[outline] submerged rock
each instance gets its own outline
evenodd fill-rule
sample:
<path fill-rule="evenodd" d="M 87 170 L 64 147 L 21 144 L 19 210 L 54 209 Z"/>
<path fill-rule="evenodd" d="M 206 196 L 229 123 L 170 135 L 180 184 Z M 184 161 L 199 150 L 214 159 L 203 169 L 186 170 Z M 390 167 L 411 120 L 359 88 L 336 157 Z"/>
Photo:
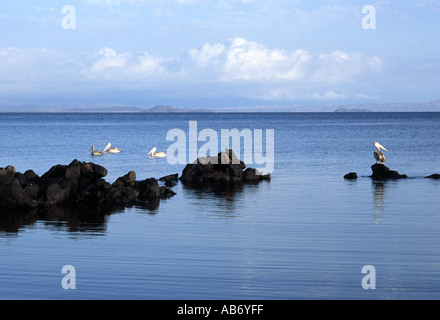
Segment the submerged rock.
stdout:
<path fill-rule="evenodd" d="M 159 179 L 159 181 L 165 182 L 164 185 L 170 188 L 171 188 L 177 185 L 178 179 L 178 174 L 175 174 L 171 175 L 165 176 Z"/>
<path fill-rule="evenodd" d="M 168 175 L 161 178 L 158 180 L 166 182 L 167 181 L 177 181 L 178 179 L 178 174 L 171 174 L 173 175 Z"/>
<path fill-rule="evenodd" d="M 354 180 L 358 178 L 358 176 L 356 172 L 352 172 L 347 174 L 344 176 L 344 179 L 350 180 Z"/>
<path fill-rule="evenodd" d="M 430 179 L 439 180 L 440 180 L 440 174 L 433 174 L 431 175 L 424 178 Z"/>
<path fill-rule="evenodd" d="M 407 175 L 403 174 L 403 175 L 399 173 L 396 171 L 391 170 L 383 164 L 374 164 L 371 168 L 373 172 L 371 176 L 372 178 L 377 179 L 403 179 L 407 178 Z"/>

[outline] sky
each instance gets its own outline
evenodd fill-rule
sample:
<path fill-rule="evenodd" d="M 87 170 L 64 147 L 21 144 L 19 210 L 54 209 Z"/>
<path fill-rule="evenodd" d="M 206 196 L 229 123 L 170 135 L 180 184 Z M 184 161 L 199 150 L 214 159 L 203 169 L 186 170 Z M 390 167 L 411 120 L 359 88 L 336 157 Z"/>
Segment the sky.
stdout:
<path fill-rule="evenodd" d="M 0 104 L 17 106 L 31 104 L 58 106 L 127 105 L 150 107 L 161 105 L 190 108 L 221 108 L 245 106 L 340 105 L 358 103 L 426 102 L 440 99 L 440 0 L 319 0 L 313 1 L 291 0 L 119 0 L 23 1 L 2 1 L 0 5 Z"/>

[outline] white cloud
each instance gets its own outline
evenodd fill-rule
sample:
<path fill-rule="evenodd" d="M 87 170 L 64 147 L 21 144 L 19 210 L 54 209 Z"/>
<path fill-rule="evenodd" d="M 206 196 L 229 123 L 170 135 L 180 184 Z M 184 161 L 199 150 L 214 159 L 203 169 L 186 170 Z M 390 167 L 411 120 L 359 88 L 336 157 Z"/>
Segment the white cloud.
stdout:
<path fill-rule="evenodd" d="M 198 2 L 198 0 L 176 0 L 178 3 L 183 4 L 194 4 Z"/>
<path fill-rule="evenodd" d="M 376 71 L 380 70 L 382 64 L 382 60 L 376 56 L 369 58 L 357 52 L 351 54 L 340 51 L 335 51 L 329 54 L 321 54 L 317 57 L 315 69 L 310 78 L 314 82 L 324 82 L 333 84 L 335 83 L 351 81 L 355 77 L 367 72 L 371 70 Z"/>
<path fill-rule="evenodd" d="M 119 6 L 125 4 L 137 6 L 157 5 L 161 5 L 166 4 L 166 2 L 162 0 L 87 0 L 87 4 L 88 3 L 92 5 L 104 7 L 108 7 Z M 174 2 L 180 4 L 194 4 L 198 2 L 198 0 L 174 0 L 170 2 Z"/>
<path fill-rule="evenodd" d="M 87 0 L 87 3 L 98 6 L 119 6 L 121 3 L 121 1 L 117 0 Z"/>
<path fill-rule="evenodd" d="M 89 79 L 101 79 L 133 82 L 138 81 L 150 81 L 157 80 L 163 75 L 167 73 L 165 65 L 166 60 L 164 58 L 153 56 L 145 52 L 141 53 L 135 57 L 130 53 L 118 53 L 114 50 L 106 47 L 107 48 L 102 48 L 96 56 L 96 61 L 94 61 L 90 67 L 82 71 Z"/>
<path fill-rule="evenodd" d="M 431 10 L 435 11 L 433 12 L 438 12 L 440 9 L 440 5 L 438 2 L 438 0 L 416 0 L 414 4 L 416 6 L 414 7 L 421 8 Z"/>
<path fill-rule="evenodd" d="M 213 45 L 206 43 L 202 48 L 189 50 L 189 56 L 193 65 L 199 67 L 204 67 L 206 71 L 220 81 L 232 81 L 237 80 L 256 81 L 279 80 L 293 80 L 300 79 L 303 75 L 302 67 L 311 57 L 307 51 L 303 50 L 297 50 L 293 52 L 288 52 L 282 49 L 270 49 L 261 44 L 241 38 L 236 38 L 229 41 L 225 44 L 218 43 Z"/>
<path fill-rule="evenodd" d="M 374 100 L 380 98 L 376 95 L 370 95 L 363 93 L 356 93 L 354 96 L 355 99 L 362 100 Z"/>
<path fill-rule="evenodd" d="M 334 83 L 350 81 L 355 77 L 371 69 L 376 71 L 380 69 L 382 62 L 380 58 L 376 56 L 369 58 L 359 53 L 348 53 L 341 51 L 335 51 L 329 54 L 325 53 L 313 55 L 306 50 L 300 49 L 291 52 L 281 49 L 271 49 L 261 44 L 241 38 L 236 38 L 225 44 L 205 44 L 201 49 L 190 49 L 189 55 L 195 65 L 199 67 L 205 67 L 207 72 L 221 81 L 243 80 L 250 81 L 268 81 L 272 80 L 287 81 L 306 81 L 322 83 Z"/>
<path fill-rule="evenodd" d="M 279 79 L 290 80 L 295 79 L 299 79 L 301 75 L 299 68 L 301 64 L 309 59 L 309 54 L 305 51 L 299 51 L 292 53 L 279 49 L 269 49 L 262 45 L 255 42 L 248 41 L 241 38 L 237 38 L 232 40 L 226 54 L 222 72 L 221 79 L 225 81 L 232 80 L 244 80 L 261 81 Z"/>
<path fill-rule="evenodd" d="M 328 91 L 323 94 L 321 94 L 317 93 L 313 94 L 313 98 L 319 100 L 336 100 L 345 99 L 346 97 L 346 95 L 342 93 L 338 93 L 333 91 Z"/>
<path fill-rule="evenodd" d="M 169 58 L 144 52 L 121 52 L 109 47 L 104 47 L 84 61 L 84 55 L 75 57 L 68 54 L 44 49 L 0 48 L 0 81 L 4 83 L 10 81 L 17 83 L 35 84 L 35 86 L 62 86 L 65 81 L 75 81 L 80 85 L 92 88 L 94 84 L 102 86 L 102 81 L 112 87 L 146 88 L 145 84 L 172 84 L 176 88 L 186 88 L 195 84 L 208 84 L 234 92 L 239 92 L 240 96 L 248 98 L 253 97 L 266 100 L 292 100 L 299 96 L 321 100 L 331 100 L 344 99 L 350 96 L 349 92 L 341 91 L 340 84 L 353 86 L 358 78 L 370 72 L 380 70 L 383 61 L 377 56 L 368 57 L 356 52 L 335 51 L 330 53 L 313 54 L 302 49 L 292 51 L 276 48 L 270 48 L 262 44 L 242 38 L 235 38 L 224 43 L 205 43 L 202 47 L 189 49 L 185 55 Z"/>
<path fill-rule="evenodd" d="M 208 43 L 207 43 L 200 49 L 189 49 L 188 53 L 193 62 L 194 62 L 196 66 L 202 67 L 206 67 L 210 61 L 214 60 L 212 59 L 217 59 L 221 54 L 225 52 L 226 48 L 225 45 L 219 43 L 212 45 Z"/>
<path fill-rule="evenodd" d="M 99 51 L 98 57 L 99 55 L 99 60 L 95 62 L 91 68 L 91 73 L 98 73 L 114 68 L 121 68 L 126 66 L 128 61 L 132 55 L 128 53 L 117 54 L 115 50 L 108 48 L 104 48 Z"/>
<path fill-rule="evenodd" d="M 168 79 L 201 82 L 199 81 L 222 82 L 243 81 L 257 83 L 263 83 L 273 81 L 288 83 L 332 84 L 352 81 L 355 77 L 363 74 L 370 70 L 379 71 L 383 61 L 378 57 L 366 57 L 359 53 L 349 53 L 342 51 L 335 51 L 331 53 L 312 54 L 302 49 L 287 51 L 283 49 L 272 49 L 256 42 L 240 38 L 235 38 L 224 43 L 205 43 L 202 47 L 189 49 L 185 57 L 166 58 L 143 52 L 136 55 L 128 52 L 118 53 L 110 48 L 102 48 L 95 57 L 88 68 L 83 71 L 89 78 L 96 79 L 135 81 L 155 81 Z"/>

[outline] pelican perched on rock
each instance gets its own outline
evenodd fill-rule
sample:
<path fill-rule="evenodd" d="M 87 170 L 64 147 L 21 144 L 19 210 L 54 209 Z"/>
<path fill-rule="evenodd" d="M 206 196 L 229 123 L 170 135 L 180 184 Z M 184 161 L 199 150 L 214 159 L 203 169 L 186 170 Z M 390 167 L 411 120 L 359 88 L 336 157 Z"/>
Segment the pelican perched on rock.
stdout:
<path fill-rule="evenodd" d="M 93 145 L 89 151 L 91 151 L 91 155 L 94 156 L 102 156 L 103 154 L 103 152 L 99 150 L 95 150 L 95 146 Z"/>
<path fill-rule="evenodd" d="M 119 153 L 122 151 L 118 148 L 111 148 L 111 143 L 108 143 L 103 152 L 106 153 Z"/>
<path fill-rule="evenodd" d="M 375 142 L 374 145 L 377 149 L 378 150 L 374 152 L 374 156 L 376 160 L 376 165 L 379 161 L 382 164 L 386 163 L 385 156 L 383 152 L 380 150 L 382 149 L 386 151 L 389 151 L 379 143 L 377 142 Z"/>
<path fill-rule="evenodd" d="M 156 158 L 162 158 L 166 157 L 166 154 L 163 152 L 157 152 L 156 153 L 157 149 L 155 146 L 147 155 L 150 155 L 151 153 L 151 157 Z"/>

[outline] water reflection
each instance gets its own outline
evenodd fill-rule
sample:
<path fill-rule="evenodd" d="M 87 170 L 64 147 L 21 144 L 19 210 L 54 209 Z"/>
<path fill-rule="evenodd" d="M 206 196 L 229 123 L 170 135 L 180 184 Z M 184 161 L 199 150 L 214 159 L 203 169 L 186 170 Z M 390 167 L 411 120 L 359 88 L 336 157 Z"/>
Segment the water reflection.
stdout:
<path fill-rule="evenodd" d="M 379 224 L 382 218 L 383 213 L 385 209 L 385 201 L 386 191 L 388 187 L 387 182 L 383 181 L 376 180 L 372 180 L 372 184 L 374 199 L 375 216 L 374 220 L 375 224 Z"/>
<path fill-rule="evenodd" d="M 105 207 L 89 208 L 91 207 L 65 206 L 61 206 L 49 209 L 41 208 L 24 211 L 4 211 L 0 212 L 0 236 L 12 237 L 16 236 L 23 230 L 32 228 L 35 224 L 40 223 L 44 226 L 52 230 L 56 230 L 71 233 L 79 233 L 92 236 L 103 235 L 107 234 L 107 222 L 110 215 L 123 212 L 126 208 L 122 206 L 109 208 Z M 231 217 L 238 215 L 242 206 L 241 203 L 248 194 L 251 198 L 258 197 L 263 191 L 262 186 L 270 183 L 270 180 L 264 180 L 258 183 L 234 183 L 182 184 L 182 189 L 185 199 L 197 199 L 196 205 L 201 206 L 201 211 L 223 217 Z M 156 198 L 135 205 L 135 207 L 149 214 L 158 214 L 161 200 L 160 198 Z"/>
<path fill-rule="evenodd" d="M 111 214 L 121 212 L 117 209 L 109 211 L 103 208 L 90 208 L 71 206 L 61 206 L 49 209 L 43 208 L 34 209 L 26 211 L 10 211 L 3 212 L 0 216 L 0 232 L 10 236 L 16 235 L 25 228 L 29 228 L 37 222 L 41 222 L 50 229 L 61 229 L 70 233 L 84 233 L 96 235 L 106 233 L 107 223 L 107 217 Z"/>
<path fill-rule="evenodd" d="M 135 207 L 144 211 L 148 212 L 148 214 L 156 214 L 160 211 L 158 211 L 160 205 L 161 199 L 162 198 L 152 198 L 148 200 L 144 200 L 141 204 L 136 205 Z"/>
<path fill-rule="evenodd" d="M 26 227 L 34 224 L 38 219 L 38 214 L 37 209 L 29 211 L 22 211 L 10 212 L 2 211 L 0 215 L 0 234 L 5 233 L 10 235 L 12 234 L 16 234 L 22 229 Z"/>
<path fill-rule="evenodd" d="M 106 210 L 97 208 L 93 209 L 89 208 L 65 207 L 58 207 L 51 210 L 45 210 L 39 213 L 39 220 L 42 220 L 46 226 L 55 229 L 63 229 L 70 233 L 105 234 L 107 227 L 107 219 L 108 215 Z"/>
<path fill-rule="evenodd" d="M 224 182 L 182 183 L 184 195 L 189 198 L 194 198 L 198 200 L 196 204 L 200 206 L 204 211 L 206 202 L 203 200 L 211 200 L 209 207 L 210 212 L 222 217 L 231 217 L 236 216 L 240 208 L 240 200 L 244 198 L 248 194 L 253 194 L 252 197 L 256 196 L 256 193 L 260 191 L 260 185 L 270 183 L 270 180 L 265 180 L 253 183 L 233 182 L 226 183 Z"/>

